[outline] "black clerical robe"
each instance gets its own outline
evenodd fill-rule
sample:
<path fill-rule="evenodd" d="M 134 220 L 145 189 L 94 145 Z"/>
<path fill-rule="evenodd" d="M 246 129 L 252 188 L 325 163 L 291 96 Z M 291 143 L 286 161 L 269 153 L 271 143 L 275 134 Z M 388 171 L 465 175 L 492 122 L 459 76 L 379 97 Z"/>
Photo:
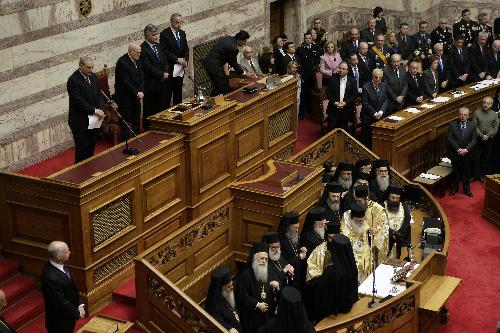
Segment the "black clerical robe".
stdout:
<path fill-rule="evenodd" d="M 301 238 L 301 245 L 307 248 L 307 256 L 309 256 L 314 249 L 318 246 L 325 241 L 325 239 L 321 237 L 313 230 L 308 230 Z"/>
<path fill-rule="evenodd" d="M 270 287 L 269 282 L 261 283 L 256 280 L 252 267 L 250 266 L 241 273 L 236 289 L 236 301 L 238 308 L 238 312 L 240 315 L 240 321 L 243 333 L 254 333 L 270 318 L 274 315 L 276 304 L 275 298 L 276 296 Z M 257 308 L 257 303 L 265 302 L 269 305 L 267 312 L 263 313 Z M 263 290 L 265 294 L 265 298 L 262 298 L 262 294 Z M 271 281 L 269 277 L 267 281 Z"/>
<path fill-rule="evenodd" d="M 239 332 L 243 332 L 241 325 L 239 321 L 239 316 L 237 312 L 236 308 L 232 308 L 226 301 L 222 301 L 217 303 L 214 308 L 206 309 L 209 314 L 223 326 L 228 330 L 232 328 L 236 329 Z"/>

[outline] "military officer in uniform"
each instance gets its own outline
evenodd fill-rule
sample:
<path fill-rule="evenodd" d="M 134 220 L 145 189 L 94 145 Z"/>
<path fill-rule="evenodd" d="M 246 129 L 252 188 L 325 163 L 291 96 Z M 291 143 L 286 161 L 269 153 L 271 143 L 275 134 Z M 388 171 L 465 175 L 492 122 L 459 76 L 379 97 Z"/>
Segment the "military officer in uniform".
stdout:
<path fill-rule="evenodd" d="M 443 44 L 444 54 L 448 54 L 450 48 L 453 44 L 453 40 L 451 28 L 449 28 L 447 19 L 441 18 L 439 21 L 439 26 L 431 32 L 430 36 L 431 40 L 432 48 L 438 43 Z"/>
<path fill-rule="evenodd" d="M 453 23 L 453 36 L 455 40 L 459 36 L 464 36 L 465 40 L 464 41 L 464 47 L 470 47 L 473 42 L 477 37 L 478 34 L 481 29 L 479 23 L 470 19 L 471 13 L 469 9 L 464 9 L 462 12 L 462 18 L 460 21 Z"/>
<path fill-rule="evenodd" d="M 385 45 L 385 39 L 384 35 L 380 34 L 376 36 L 374 46 L 369 50 L 368 55 L 369 62 L 372 67 L 369 69 L 372 71 L 375 69 L 382 69 L 388 65 L 391 56 L 394 52 L 394 50 Z"/>
<path fill-rule="evenodd" d="M 427 32 L 428 27 L 428 23 L 425 21 L 421 21 L 419 24 L 419 32 L 418 32 L 411 36 L 411 47 L 413 60 L 419 58 L 423 60 L 427 58 L 428 55 L 432 53 L 431 44 L 431 40 L 430 36 Z"/>

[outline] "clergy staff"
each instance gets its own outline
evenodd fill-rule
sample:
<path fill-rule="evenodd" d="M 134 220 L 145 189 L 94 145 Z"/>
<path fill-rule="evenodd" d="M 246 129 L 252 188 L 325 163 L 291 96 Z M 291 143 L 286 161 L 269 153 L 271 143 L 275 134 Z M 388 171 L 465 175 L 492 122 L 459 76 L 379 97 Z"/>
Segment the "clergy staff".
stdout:
<path fill-rule="evenodd" d="M 265 243 L 258 243 L 253 246 L 247 262 L 239 278 L 236 290 L 236 302 L 237 306 L 243 333 L 254 333 L 269 319 L 274 316 L 276 306 L 277 294 L 279 291 L 279 284 L 276 280 L 271 281 L 268 268 L 268 245 Z"/>
<path fill-rule="evenodd" d="M 233 283 L 229 269 L 226 267 L 220 267 L 213 271 L 211 275 L 211 280 L 205 304 L 205 309 L 208 313 L 231 333 L 242 333 L 239 316 L 236 305 L 233 288 Z"/>
<path fill-rule="evenodd" d="M 265 325 L 260 328 L 256 333 L 312 333 L 316 332 L 307 315 L 305 309 L 302 299 L 301 293 L 293 287 L 289 286 L 283 289 L 277 311 L 277 316 L 267 321 Z"/>
<path fill-rule="evenodd" d="M 403 193 L 403 187 L 396 185 L 388 185 L 386 200 L 384 202 L 385 211 L 387 215 L 389 226 L 389 251 L 388 256 L 394 258 L 400 258 L 401 254 L 401 246 L 409 246 L 411 243 L 411 227 L 410 223 L 411 219 L 411 215 L 410 210 L 406 203 L 402 202 L 401 198 Z M 393 249 L 394 245 L 396 249 Z"/>

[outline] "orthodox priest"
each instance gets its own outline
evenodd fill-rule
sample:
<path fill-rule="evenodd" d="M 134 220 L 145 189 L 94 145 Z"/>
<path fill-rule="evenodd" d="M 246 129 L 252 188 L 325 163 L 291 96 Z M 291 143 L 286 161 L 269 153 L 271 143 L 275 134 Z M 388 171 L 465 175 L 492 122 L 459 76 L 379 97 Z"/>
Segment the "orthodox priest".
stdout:
<path fill-rule="evenodd" d="M 355 201 L 354 195 L 353 191 L 355 190 L 351 189 L 343 196 L 342 201 L 342 207 L 348 207 L 344 209 L 344 210 L 348 209 Z M 356 178 L 353 186 L 360 185 L 364 185 L 369 186 L 370 175 L 367 173 L 361 172 L 356 175 Z M 375 194 L 374 195 L 372 191 L 369 191 L 368 195 L 370 200 L 372 200 L 377 201 L 378 199 Z"/>
<path fill-rule="evenodd" d="M 375 262 L 377 266 L 386 258 L 388 252 L 389 228 L 387 219 L 387 215 L 383 207 L 375 201 L 369 199 L 368 193 L 369 191 L 367 186 L 363 185 L 358 185 L 354 187 L 354 194 L 356 202 L 366 207 L 366 214 L 365 221 L 372 230 L 374 238 L 375 258 Z"/>
<path fill-rule="evenodd" d="M 231 278 L 230 272 L 227 267 L 220 267 L 213 271 L 211 275 L 211 280 L 205 304 L 205 308 L 208 313 L 231 333 L 242 333 L 239 316 L 237 311 L 233 289 L 233 282 Z"/>
<path fill-rule="evenodd" d="M 388 256 L 399 259 L 401 255 L 401 246 L 409 246 L 411 243 L 411 215 L 409 207 L 405 203 L 401 201 L 402 191 L 403 193 L 403 187 L 396 185 L 389 185 L 387 192 L 387 197 L 384 203 L 385 210 L 387 215 L 389 226 L 389 251 Z M 395 244 L 395 252 L 393 249 Z"/>
<path fill-rule="evenodd" d="M 254 333 L 274 314 L 279 284 L 277 281 L 270 281 L 268 271 L 268 245 L 265 243 L 258 243 L 253 246 L 247 262 L 239 278 L 236 290 L 236 302 L 240 316 L 241 325 L 244 333 Z"/>
<path fill-rule="evenodd" d="M 334 176 L 334 181 L 338 182 L 342 187 L 344 192 L 348 191 L 352 186 L 352 175 L 354 167 L 355 166 L 351 163 L 345 162 L 340 162 L 336 170 L 336 174 Z"/>
<path fill-rule="evenodd" d="M 293 266 L 287 262 L 281 254 L 281 249 L 279 235 L 277 232 L 266 232 L 262 238 L 262 242 L 268 243 L 269 249 L 268 255 L 269 253 L 268 267 L 270 279 L 273 280 L 278 281 L 280 288 L 290 285 L 294 286 L 295 284 L 294 276 L 295 270 Z"/>
<path fill-rule="evenodd" d="M 386 197 L 385 192 L 390 183 L 390 164 L 388 160 L 376 160 L 373 164 L 374 174 L 372 179 L 370 183 L 370 188 L 377 198 L 376 202 L 382 205 Z"/>
<path fill-rule="evenodd" d="M 293 211 L 289 211 L 284 213 L 280 221 L 279 228 L 279 233 L 282 256 L 286 259 L 285 260 L 295 266 L 295 263 L 306 259 L 307 250 L 306 247 L 299 247 L 299 230 L 300 226 L 299 219 L 299 213 Z"/>
<path fill-rule="evenodd" d="M 358 271 L 357 276 L 357 281 L 359 285 L 372 273 L 372 253 L 369 241 L 369 234 L 373 234 L 373 233 L 366 221 L 365 217 L 366 211 L 366 207 L 355 202 L 351 207 L 351 209 L 345 212 L 341 224 L 341 230 L 342 234 L 349 238 L 352 245 L 353 253 Z"/>
<path fill-rule="evenodd" d="M 327 223 L 325 217 L 325 209 L 322 207 L 316 207 L 309 210 L 301 233 L 301 245 L 306 247 L 308 255 L 312 252 L 312 250 L 325 241 L 325 229 Z"/>
<path fill-rule="evenodd" d="M 331 224 L 337 227 L 337 231 L 334 233 L 340 233 L 340 220 L 343 213 L 343 210 L 341 206 L 341 200 L 342 186 L 337 183 L 333 182 L 331 183 L 327 183 L 324 191 L 318 203 L 318 207 L 323 207 L 325 210 L 325 218 L 328 224 Z"/>

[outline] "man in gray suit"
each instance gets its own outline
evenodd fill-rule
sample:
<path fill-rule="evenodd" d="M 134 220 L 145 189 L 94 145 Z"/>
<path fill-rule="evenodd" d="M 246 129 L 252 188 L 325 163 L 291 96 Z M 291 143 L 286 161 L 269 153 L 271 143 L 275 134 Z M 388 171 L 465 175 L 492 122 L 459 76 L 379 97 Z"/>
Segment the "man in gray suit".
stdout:
<path fill-rule="evenodd" d="M 375 69 L 372 73 L 372 80 L 363 86 L 361 119 L 361 142 L 371 150 L 372 138 L 372 133 L 371 124 L 381 119 L 387 115 L 388 100 L 387 95 L 387 88 L 386 84 L 382 82 L 383 74 L 382 69 Z"/>
<path fill-rule="evenodd" d="M 388 104 L 388 115 L 398 111 L 402 108 L 407 92 L 408 86 L 406 80 L 406 73 L 403 66 L 401 65 L 402 61 L 400 54 L 392 54 L 390 61 L 390 66 L 384 67 L 383 72 L 383 81 L 387 84 Z"/>
<path fill-rule="evenodd" d="M 257 60 L 253 58 L 253 49 L 249 46 L 245 46 L 242 51 L 244 57 L 240 60 L 239 64 L 244 70 L 246 72 L 250 74 L 258 75 L 262 75 L 262 72 Z"/>

